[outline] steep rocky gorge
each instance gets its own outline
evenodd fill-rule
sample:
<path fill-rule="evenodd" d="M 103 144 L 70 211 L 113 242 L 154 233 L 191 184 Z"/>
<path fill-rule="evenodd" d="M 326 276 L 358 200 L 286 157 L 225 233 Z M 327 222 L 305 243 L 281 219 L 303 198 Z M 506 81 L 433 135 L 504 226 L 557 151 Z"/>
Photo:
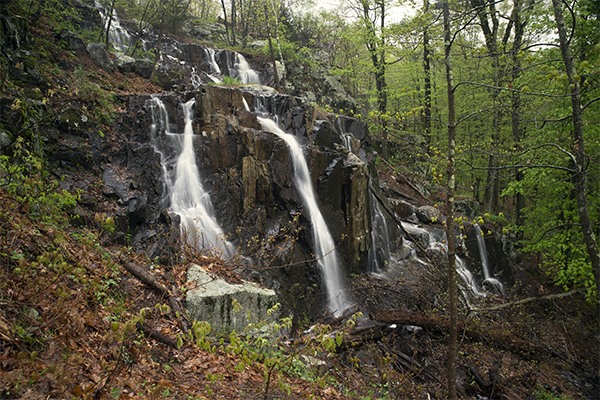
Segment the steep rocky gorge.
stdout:
<path fill-rule="evenodd" d="M 339 358 L 322 357 L 327 364 L 316 372 L 324 376 L 335 371 L 349 371 L 349 380 L 331 384 L 341 392 L 354 386 L 365 397 L 373 387 L 381 388 L 378 397 L 417 398 L 421 390 L 444 397 L 447 293 L 443 192 L 430 197 L 418 174 L 419 163 L 402 165 L 379 156 L 365 121 L 328 112 L 332 109 L 357 110 L 357 103 L 346 95 L 338 79 L 297 63 L 276 64 L 288 95 L 276 93 L 272 66 L 261 53 L 216 48 L 210 41 L 225 34 L 223 24 L 207 23 L 182 27 L 193 43 L 165 35 L 154 74 L 153 52 L 118 52 L 119 47 L 87 42 L 78 33 L 56 29 L 29 31 L 25 18 L 0 16 L 3 71 L 7 73 L 0 103 L 0 149 L 3 163 L 15 155 L 15 168 L 24 168 L 13 138 L 37 139 L 48 185 L 21 204 L 22 187 L 11 193 L 1 187 L 2 305 L 0 316 L 0 364 L 7 392 L 17 393 L 22 377 L 31 374 L 14 366 L 44 371 L 63 350 L 105 336 L 103 344 L 76 348 L 71 371 L 83 371 L 81 360 L 100 366 L 115 347 L 114 323 L 119 322 L 131 355 L 148 354 L 150 362 L 134 360 L 139 394 L 150 377 L 139 373 L 143 365 L 154 366 L 156 379 L 177 377 L 186 384 L 213 379 L 193 368 L 187 339 L 183 348 L 154 339 L 138 340 L 146 327 L 176 339 L 186 329 L 184 313 L 167 315 L 156 306 L 178 298 L 192 305 L 189 297 L 211 291 L 225 293 L 220 300 L 206 296 L 186 316 L 210 323 L 213 333 L 229 334 L 219 324 L 243 297 L 258 307 L 241 311 L 249 317 L 233 321 L 238 332 L 257 319 L 268 320 L 266 309 L 280 301 L 281 318 L 293 314 L 292 332 L 299 332 L 315 322 L 341 326 L 340 310 L 331 305 L 331 292 L 322 262 L 325 258 L 315 238 L 315 206 L 335 247 L 334 255 L 346 298 L 339 302 L 373 317 L 345 332 L 355 336 L 339 348 Z M 521 263 L 520 255 L 495 229 L 491 218 L 483 224 L 475 201 L 455 202 L 464 225 L 457 229 L 461 316 L 466 316 L 459 368 L 459 384 L 468 395 L 512 397 L 513 389 L 530 397 L 543 385 L 545 391 L 569 388 L 574 381 L 580 393 L 591 393 L 586 360 L 596 347 L 597 321 L 591 322 L 582 299 L 563 293 L 538 274 L 539 262 Z M 190 236 L 181 231 L 189 220 L 176 205 L 174 192 L 184 150 L 189 154 L 203 191 L 198 203 L 207 203 L 232 254 L 212 242 L 202 249 L 189 250 L 190 239 L 208 243 L 208 234 L 196 227 Z M 59 227 L 43 222 L 35 195 L 58 194 L 55 186 L 80 196 Z M 81 15 L 78 25 L 94 27 L 103 19 L 91 2 L 68 1 Z M 54 42 L 51 62 L 31 58 L 41 33 Z M 299 185 L 298 152 L 305 162 L 315 205 L 306 200 L 306 185 Z M 136 41 L 118 40 L 152 50 L 160 44 L 150 28 Z M 132 264 L 167 289 L 155 292 L 129 268 Z M 379 320 L 389 309 L 426 320 Z M 416 132 L 396 139 L 410 152 L 419 141 Z M 137 332 L 129 322 L 151 308 L 146 325 Z M 111 377 L 123 359 L 115 353 L 103 376 Z M 238 398 L 247 398 L 245 373 L 240 376 Z M 83 372 L 92 388 L 98 383 L 94 369 Z M 50 388 L 57 380 L 52 373 L 38 385 Z M 72 390 L 74 373 L 65 373 L 65 390 Z M 221 385 L 227 399 L 233 382 L 225 378 Z M 24 116 L 31 117 L 37 126 L 27 133 Z M 40 352 L 39 358 L 22 357 L 21 350 Z M 64 257 L 68 270 L 49 259 Z M 6 185 L 7 164 L 3 164 L 0 177 Z M 170 376 L 161 363 L 178 369 Z M 122 372 L 124 380 L 132 378 L 131 369 Z M 122 30 L 135 21 L 121 21 Z M 300 145 L 293 151 L 289 138 Z M 207 360 L 201 367 L 215 366 Z"/>
<path fill-rule="evenodd" d="M 278 94 L 267 85 L 274 86 L 274 68 L 263 57 L 192 43 L 184 43 L 146 31 L 139 36 L 115 19 L 111 36 L 116 52 L 108 53 L 104 44 L 86 43 L 74 31 L 55 32 L 84 68 L 88 59 L 109 78 L 117 73 L 125 79 L 150 78 L 164 90 L 153 95 L 116 94 L 116 117 L 103 121 L 78 103 L 60 108 L 58 122 L 46 139 L 49 158 L 65 189 L 82 191 L 80 203 L 74 210 L 74 223 L 102 225 L 107 218 L 115 222 L 115 229 L 107 238 L 110 243 L 127 244 L 149 259 L 166 265 L 181 261 L 180 217 L 173 210 L 169 191 L 181 145 L 171 143 L 170 136 L 184 136 L 183 104 L 194 98 L 192 120 L 194 159 L 218 225 L 247 261 L 236 261 L 239 271 L 281 292 L 286 306 L 302 314 L 319 315 L 327 297 L 324 279 L 317 266 L 322 258 L 311 231 L 328 229 L 336 248 L 334 257 L 341 264 L 341 280 L 368 272 L 380 272 L 392 266 L 429 288 L 429 304 L 444 291 L 443 247 L 434 244 L 444 239 L 434 237 L 443 216 L 404 201 L 377 179 L 376 157 L 366 124 L 360 120 L 321 111 L 315 104 L 316 100 L 329 106 L 352 109 L 357 105 L 333 77 L 323 76 L 292 63 L 276 63 L 280 78 L 285 76 L 285 90 L 293 95 Z M 308 165 L 319 213 L 323 214 L 324 226 L 315 229 L 297 186 L 292 158 L 285 142 L 262 127 L 256 114 L 259 109 L 278 121 L 282 130 L 293 135 L 300 143 Z M 30 40 L 16 18 L 2 20 L 7 30 L 5 52 L 10 55 L 11 65 L 24 67 L 22 45 Z M 481 280 L 498 276 L 509 285 L 512 281 L 510 265 L 495 235 L 487 235 L 485 241 L 494 254 L 491 276 L 481 276 Z M 467 226 L 465 242 L 459 247 L 467 256 L 466 265 L 478 275 L 484 258 L 478 248 L 475 230 Z M 73 22 L 83 28 L 102 22 L 102 9 L 76 1 L 73 14 L 81 18 Z M 147 50 L 161 45 L 155 72 L 152 60 L 125 56 L 128 46 Z M 13 73 L 33 85 L 40 85 L 35 68 Z M 190 35 L 219 36 L 218 24 L 208 29 L 187 29 Z M 235 87 L 214 84 L 227 76 L 250 84 Z M 403 224 L 420 221 L 433 226 L 428 230 Z M 11 99 L 5 99 L 3 109 L 10 115 Z M 156 109 L 158 98 L 165 112 Z M 404 306 L 414 308 L 418 301 Z"/>
<path fill-rule="evenodd" d="M 285 131 L 294 133 L 305 147 L 314 187 L 318 194 L 321 210 L 335 240 L 346 274 L 367 272 L 371 230 L 369 184 L 378 180 L 373 167 L 374 158 L 365 123 L 337 115 L 319 115 L 315 108 L 297 98 L 206 84 L 195 91 L 159 95 L 170 116 L 171 132 L 183 132 L 182 103 L 195 97 L 194 148 L 205 188 L 210 194 L 216 217 L 231 241 L 242 251 L 259 240 L 274 238 L 268 246 L 281 247 L 276 260 L 255 260 L 257 270 L 268 261 L 269 267 L 290 264 L 287 268 L 276 269 L 260 277 L 270 286 L 282 285 L 291 309 L 296 309 L 299 304 L 313 304 L 305 300 L 310 293 L 320 293 L 321 279 L 312 262 L 302 263 L 314 259 L 310 222 L 304 214 L 299 219 L 300 234 L 297 242 L 292 236 L 277 237 L 294 222 L 295 213 L 304 211 L 293 181 L 294 173 L 288 150 L 283 142 L 261 128 L 255 114 L 244 109 L 243 100 L 254 105 L 259 97 L 273 114 L 280 116 Z M 177 242 L 177 218 L 166 211 L 165 187 L 161 162 L 172 175 L 175 149 L 162 160 L 151 138 L 153 96 L 132 95 L 123 99 L 123 109 L 114 131 L 101 138 L 92 132 L 64 131 L 57 138 L 53 159 L 69 178 L 64 181 L 69 189 L 80 188 L 88 190 L 92 180 L 101 188 L 96 198 L 89 200 L 78 208 L 82 218 L 89 218 L 94 212 L 105 212 L 115 218 L 117 228 L 109 240 L 124 244 L 129 241 L 133 248 L 144 253 L 151 259 L 157 258 L 169 264 L 177 256 L 174 247 Z M 349 152 L 343 145 L 344 135 L 350 135 L 354 152 Z M 157 141 L 164 141 L 165 130 L 158 133 Z M 320 301 L 312 305 L 318 310 Z M 86 174 L 82 168 L 96 174 Z M 81 136 L 89 138 L 84 143 Z"/>
<path fill-rule="evenodd" d="M 195 98 L 192 123 L 194 152 L 202 183 L 210 198 L 216 219 L 231 242 L 247 260 L 237 262 L 239 272 L 278 290 L 288 308 L 302 315 L 319 316 L 327 299 L 324 278 L 319 270 L 311 219 L 295 184 L 295 171 L 287 145 L 274 134 L 264 130 L 257 118 L 258 105 L 272 117 L 278 119 L 283 130 L 294 135 L 303 148 L 319 207 L 336 247 L 336 255 L 342 267 L 342 279 L 370 272 L 381 272 L 392 264 L 427 288 L 429 304 L 444 291 L 443 249 L 431 247 L 435 241 L 430 232 L 416 227 L 411 235 L 399 223 L 399 219 L 430 223 L 441 218 L 420 217 L 416 206 L 391 197 L 398 197 L 379 183 L 375 162 L 376 158 L 366 124 L 356 119 L 320 111 L 313 103 L 318 98 L 333 107 L 355 107 L 356 103 L 332 77 L 309 78 L 299 67 L 288 64 L 287 91 L 302 97 L 282 95 L 263 85 L 225 86 L 213 83 L 225 76 L 243 78 L 240 66 L 257 74 L 252 80 L 274 85 L 273 67 L 261 58 L 247 54 L 247 61 L 240 53 L 164 38 L 161 42 L 161 57 L 154 76 L 151 61 L 107 52 L 101 44 L 85 43 L 74 32 L 61 31 L 59 35 L 74 53 L 87 57 L 107 74 L 120 73 L 154 79 L 166 92 L 149 95 L 128 94 L 116 96 L 119 113 L 110 127 L 88 118 L 85 110 L 76 106 L 62 109 L 57 126 L 48 140 L 51 160 L 66 189 L 81 189 L 84 194 L 74 213 L 74 223 L 93 223 L 97 215 L 115 220 L 115 230 L 107 238 L 109 242 L 129 245 L 152 261 L 169 264 L 181 261 L 180 219 L 170 210 L 169 186 L 180 149 L 168 143 L 167 135 L 182 135 L 184 130 L 183 104 Z M 499 245 L 495 245 L 497 271 L 510 284 L 510 266 Z M 466 251 L 470 270 L 478 271 L 482 262 L 476 247 L 470 247 Z M 100 18 L 97 9 L 77 2 L 85 17 L 80 23 L 92 23 Z M 157 127 L 156 99 L 160 99 L 168 116 L 168 126 Z M 137 39 L 146 49 L 158 45 L 157 36 L 149 31 Z M 468 243 L 476 243 L 474 230 L 467 228 Z M 489 244 L 497 243 L 494 235 L 485 238 Z M 278 64 L 281 77 L 286 73 L 283 65 Z"/>

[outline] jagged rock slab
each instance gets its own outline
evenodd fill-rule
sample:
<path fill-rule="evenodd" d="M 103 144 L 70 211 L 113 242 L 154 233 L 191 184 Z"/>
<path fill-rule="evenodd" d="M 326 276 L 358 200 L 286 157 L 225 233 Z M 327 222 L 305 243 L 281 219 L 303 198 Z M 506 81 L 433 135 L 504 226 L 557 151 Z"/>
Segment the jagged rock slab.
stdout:
<path fill-rule="evenodd" d="M 188 271 L 188 282 L 196 279 L 197 287 L 187 292 L 186 307 L 188 315 L 195 320 L 209 322 L 213 331 L 221 334 L 228 335 L 233 331 L 242 333 L 249 323 L 255 323 L 269 319 L 267 311 L 277 303 L 277 295 L 273 290 L 262 288 L 253 283 L 245 281 L 241 284 L 231 284 L 220 278 L 213 277 L 201 267 L 193 264 Z M 239 310 L 234 310 L 234 299 L 240 304 Z"/>

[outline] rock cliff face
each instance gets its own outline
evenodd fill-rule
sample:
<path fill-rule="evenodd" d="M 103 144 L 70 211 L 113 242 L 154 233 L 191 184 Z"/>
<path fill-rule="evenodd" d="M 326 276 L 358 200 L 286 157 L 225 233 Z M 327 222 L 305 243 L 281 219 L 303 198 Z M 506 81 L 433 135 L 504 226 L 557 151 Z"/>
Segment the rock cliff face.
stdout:
<path fill-rule="evenodd" d="M 101 225 L 109 216 L 115 220 L 115 230 L 105 237 L 113 243 L 126 244 L 154 261 L 166 264 L 181 261 L 180 217 L 170 211 L 169 176 L 173 176 L 179 150 L 166 135 L 182 135 L 184 131 L 183 103 L 195 99 L 192 125 L 194 154 L 204 188 L 210 197 L 217 220 L 229 239 L 253 263 L 239 262 L 250 277 L 280 292 L 284 303 L 298 315 L 316 315 L 324 310 L 326 291 L 315 257 L 316 252 L 309 216 L 294 181 L 295 172 L 287 144 L 275 134 L 263 130 L 256 114 L 257 110 L 278 118 L 282 129 L 294 135 L 303 148 L 320 211 L 337 247 L 336 251 L 345 276 L 378 269 L 367 265 L 370 258 L 383 267 L 394 250 L 388 247 L 401 236 L 391 233 L 395 224 L 392 220 L 384 243 L 375 243 L 385 223 L 372 223 L 375 198 L 388 203 L 385 194 L 371 195 L 369 191 L 380 191 L 374 164 L 375 157 L 366 125 L 352 118 L 319 112 L 311 102 L 328 98 L 329 106 L 344 103 L 343 108 L 354 108 L 352 99 L 346 98 L 340 85 L 325 77 L 319 93 L 313 86 L 316 80 L 306 71 L 289 71 L 286 88 L 302 97 L 275 94 L 273 89 L 258 85 L 231 87 L 206 84 L 217 78 L 242 75 L 240 54 L 227 50 L 216 50 L 192 43 L 183 44 L 169 38 L 161 40 L 161 59 L 155 72 L 152 60 L 109 55 L 103 46 L 87 44 L 73 32 L 64 31 L 56 33 L 74 52 L 90 59 L 108 74 L 115 74 L 114 70 L 156 80 L 163 88 L 174 92 L 158 95 L 169 117 L 169 126 L 157 129 L 156 102 L 151 95 L 116 95 L 116 107 L 120 112 L 113 123 L 98 116 L 89 119 L 84 108 L 74 104 L 61 110 L 56 125 L 45 138 L 50 160 L 65 189 L 82 189 L 86 193 L 73 211 L 73 223 Z M 21 65 L 19 43 L 29 40 L 18 19 L 0 21 L 10 34 L 3 36 L 3 51 L 14 65 Z M 414 209 L 413 205 L 397 200 L 383 207 L 401 218 L 410 218 L 414 212 L 426 224 L 439 222 L 442 217 L 434 208 Z M 248 61 L 265 85 L 273 82 L 273 69 L 262 56 L 248 56 Z M 493 272 L 504 278 L 511 272 L 499 248 L 489 241 L 496 262 Z M 425 257 L 430 234 L 420 228 L 416 240 L 421 244 L 415 255 Z M 81 13 L 96 23 L 98 11 L 94 8 L 81 5 Z M 158 46 L 157 36 L 148 32 L 143 39 L 145 48 Z M 20 74 L 32 84 L 40 85 L 32 71 Z M 411 252 L 395 255 L 400 261 L 412 257 Z M 10 111 L 10 104 L 0 99 L 0 109 Z M 468 263 L 475 269 L 480 261 L 473 259 Z"/>
<path fill-rule="evenodd" d="M 320 113 L 297 98 L 229 87 L 206 85 L 197 90 L 178 94 L 159 95 L 169 114 L 170 132 L 183 133 L 182 104 L 192 98 L 196 99 L 193 126 L 195 155 L 204 187 L 210 196 L 218 222 L 242 254 L 249 250 L 253 263 L 251 276 L 280 291 L 287 306 L 301 314 L 315 314 L 322 311 L 324 286 L 313 255 L 315 251 L 309 221 L 294 183 L 294 171 L 287 145 L 273 134 L 262 130 L 255 114 L 246 110 L 244 104 L 263 104 L 270 114 L 278 116 L 285 131 L 294 134 L 303 147 L 321 210 L 338 248 L 337 252 L 345 274 L 365 272 L 367 267 L 371 225 L 369 187 L 372 153 L 366 125 L 353 119 Z M 115 130 L 102 138 L 90 131 L 62 129 L 55 138 L 53 160 L 68 176 L 64 184 L 72 188 L 96 188 L 97 196 L 78 208 L 80 217 L 92 220 L 92 214 L 105 213 L 115 218 L 117 230 L 108 237 L 112 241 L 131 244 L 134 249 L 164 263 L 172 262 L 177 256 L 178 230 L 177 216 L 168 212 L 169 204 L 163 169 L 172 174 L 177 150 L 166 146 L 165 131 L 159 131 L 154 139 L 150 133 L 153 122 L 153 96 L 133 95 L 121 99 L 124 111 L 116 123 Z M 344 148 L 344 136 L 350 137 L 353 153 Z M 287 233 L 292 225 L 300 228 L 297 238 Z M 255 243 L 272 239 L 266 247 L 256 249 Z M 295 213 L 301 213 L 300 219 L 294 221 Z M 162 156 L 157 150 L 157 145 L 163 149 Z M 76 174 L 67 171 L 78 169 Z"/>

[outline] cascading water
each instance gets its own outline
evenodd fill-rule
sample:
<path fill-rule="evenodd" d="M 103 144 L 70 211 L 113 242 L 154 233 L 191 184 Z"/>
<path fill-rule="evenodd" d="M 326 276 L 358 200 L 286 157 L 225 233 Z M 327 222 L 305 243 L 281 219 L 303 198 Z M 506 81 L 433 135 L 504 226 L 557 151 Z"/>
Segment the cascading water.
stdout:
<path fill-rule="evenodd" d="M 163 202 L 169 198 L 171 194 L 171 183 L 165 163 L 165 156 L 159 141 L 159 131 L 169 132 L 169 120 L 168 113 L 164 104 L 158 97 L 152 97 L 152 124 L 150 128 L 151 138 L 151 143 L 155 151 L 161 155 L 161 167 L 163 175 L 163 191 L 164 195 Z"/>
<path fill-rule="evenodd" d="M 371 191 L 369 190 L 371 210 L 371 246 L 368 252 L 368 264 L 371 273 L 381 274 L 389 263 L 395 263 L 395 259 L 392 254 L 390 246 L 390 240 L 389 229 L 386 218 L 378 201 Z M 345 131 L 341 118 L 337 118 L 335 122 L 343 141 L 344 148 L 350 152 L 353 152 L 352 143 L 353 139 L 353 135 Z M 371 188 L 371 181 L 369 185 Z"/>
<path fill-rule="evenodd" d="M 95 5 L 101 15 L 104 24 L 103 28 L 106 30 L 110 20 L 109 39 L 115 50 L 122 53 L 126 53 L 132 41 L 131 36 L 127 30 L 121 26 L 116 10 L 113 7 L 112 14 L 112 20 L 106 10 L 96 1 Z"/>
<path fill-rule="evenodd" d="M 252 69 L 246 60 L 240 53 L 235 53 L 235 58 L 233 63 L 231 63 L 230 57 L 227 57 L 229 70 L 232 78 L 237 79 L 244 84 L 251 84 L 249 83 L 261 84 L 261 82 L 258 73 Z"/>
<path fill-rule="evenodd" d="M 215 50 L 211 48 L 205 48 L 204 51 L 206 58 L 211 70 L 211 74 L 207 74 L 208 76 L 212 81 L 216 83 L 220 82 L 220 79 L 214 74 L 221 75 L 221 70 L 215 58 Z"/>
<path fill-rule="evenodd" d="M 482 284 L 483 287 L 489 286 L 498 294 L 500 294 L 506 297 L 506 293 L 504 287 L 500 281 L 491 275 L 485 240 L 483 233 L 479 225 L 474 223 L 475 232 L 477 240 L 479 253 L 481 259 L 482 269 L 484 277 Z"/>
<path fill-rule="evenodd" d="M 346 132 L 342 123 L 342 119 L 340 118 L 336 118 L 336 122 L 335 122 L 339 131 L 343 141 L 343 145 L 345 149 L 351 152 L 353 151 L 352 146 L 352 141 L 353 135 L 349 133 Z"/>
<path fill-rule="evenodd" d="M 463 259 L 455 255 L 455 261 L 456 259 L 455 267 L 459 276 L 461 277 L 466 286 L 468 286 L 475 295 L 481 295 L 481 291 L 477 285 L 474 277 L 470 271 L 467 268 Z M 464 297 L 468 298 L 465 293 L 463 293 Z"/>
<path fill-rule="evenodd" d="M 211 73 L 220 74 L 221 74 L 221 70 L 215 59 L 215 50 L 211 48 L 204 48 L 204 52 L 208 62 L 211 69 Z"/>
<path fill-rule="evenodd" d="M 486 247 L 484 237 L 479 225 L 474 223 L 475 233 L 476 231 L 476 237 L 478 244 L 479 253 L 480 255 L 484 279 L 487 279 L 491 277 L 490 273 Z"/>
<path fill-rule="evenodd" d="M 189 245 L 213 251 L 218 250 L 223 256 L 232 256 L 236 253 L 234 246 L 225 239 L 224 233 L 215 218 L 209 196 L 202 186 L 193 144 L 193 130 L 192 126 L 194 98 L 183 105 L 185 127 L 183 135 L 169 132 L 168 114 L 164 105 L 159 99 L 154 99 L 159 114 L 155 116 L 153 106 L 153 119 L 158 120 L 153 126 L 154 131 L 159 126 L 165 129 L 168 142 L 181 151 L 174 167 L 174 176 L 172 183 L 164 166 L 163 172 L 169 189 L 170 201 L 170 210 L 180 216 L 182 233 L 184 234 Z M 154 138 L 156 146 L 162 154 L 158 141 Z"/>
<path fill-rule="evenodd" d="M 386 218 L 376 197 L 370 192 L 371 210 L 371 221 L 372 225 L 371 236 L 371 246 L 368 253 L 368 264 L 372 272 L 377 273 L 383 273 L 387 263 L 389 265 L 393 261 L 395 261 L 390 248 L 390 243 L 389 230 Z"/>
<path fill-rule="evenodd" d="M 199 247 L 209 249 L 216 247 L 226 256 L 232 256 L 235 252 L 233 245 L 224 239 L 224 233 L 216 221 L 209 196 L 202 186 L 193 145 L 192 108 L 196 101 L 192 99 L 184 104 L 184 111 L 185 125 L 183 137 L 180 137 L 182 151 L 175 167 L 175 176 L 171 196 L 171 210 L 181 217 L 181 224 L 189 241 Z"/>
<path fill-rule="evenodd" d="M 406 222 L 402 222 L 402 225 L 405 230 L 416 237 L 427 237 L 427 247 L 431 249 L 436 249 L 447 253 L 446 232 L 442 230 L 440 230 L 433 234 L 426 230 L 415 225 Z M 461 277 L 465 285 L 465 287 L 470 288 L 471 292 L 476 295 L 481 295 L 481 291 L 478 286 L 472 274 L 467 268 L 462 258 L 455 255 L 455 267 L 459 276 Z M 426 265 L 425 261 L 419 259 L 414 251 L 414 257 L 416 257 L 416 261 Z M 463 290 L 463 297 L 468 301 L 468 294 Z"/>
<path fill-rule="evenodd" d="M 202 82 L 200 78 L 197 74 L 194 66 L 191 69 L 191 82 L 195 90 L 197 90 L 202 84 Z"/>
<path fill-rule="evenodd" d="M 301 148 L 294 136 L 285 132 L 279 128 L 276 122 L 267 118 L 257 117 L 260 123 L 265 130 L 273 133 L 285 141 L 290 151 L 294 168 L 294 180 L 297 190 L 301 196 L 305 207 L 308 212 L 313 228 L 313 237 L 315 245 L 315 253 L 318 264 L 323 274 L 329 299 L 328 304 L 330 310 L 336 317 L 341 316 L 344 311 L 351 306 L 351 302 L 344 291 L 334 241 L 317 204 L 316 196 L 313 189 L 307 164 Z"/>

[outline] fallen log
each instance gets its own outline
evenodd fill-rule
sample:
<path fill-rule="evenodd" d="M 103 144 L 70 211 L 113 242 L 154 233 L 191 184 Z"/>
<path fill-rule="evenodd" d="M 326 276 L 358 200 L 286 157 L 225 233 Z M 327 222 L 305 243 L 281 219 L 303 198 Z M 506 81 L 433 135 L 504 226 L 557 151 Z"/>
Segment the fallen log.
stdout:
<path fill-rule="evenodd" d="M 179 314 L 179 318 L 181 322 L 183 332 L 185 333 L 189 330 L 190 324 L 179 298 L 173 296 L 167 287 L 163 284 L 157 281 L 156 278 L 142 267 L 135 264 L 127 260 L 122 256 L 120 260 L 122 264 L 127 270 L 144 284 L 148 286 L 162 297 L 167 299 L 171 308 L 177 313 Z"/>
<path fill-rule="evenodd" d="M 383 331 L 387 328 L 386 324 L 370 322 L 367 326 L 360 326 L 351 330 L 344 335 L 341 345 L 337 349 L 342 350 L 359 347 L 366 343 L 376 342 L 381 340 L 385 335 Z"/>
<path fill-rule="evenodd" d="M 167 345 L 175 349 L 178 349 L 177 342 L 165 335 L 151 328 L 145 324 L 137 323 L 136 328 L 147 336 L 158 341 Z"/>
<path fill-rule="evenodd" d="M 469 326 L 463 319 L 457 322 L 458 330 L 465 336 L 475 341 L 488 342 L 493 342 L 495 346 L 511 352 L 526 359 L 537 360 L 542 360 L 543 356 L 549 354 L 547 350 L 540 346 L 517 337 L 512 333 L 506 329 L 493 326 L 478 327 L 473 325 Z M 429 316 L 417 313 L 407 312 L 399 310 L 375 310 L 370 313 L 370 318 L 375 321 L 382 322 L 387 324 L 410 325 L 419 326 L 430 331 L 447 332 L 449 328 L 450 323 L 447 318 L 439 316 Z"/>

